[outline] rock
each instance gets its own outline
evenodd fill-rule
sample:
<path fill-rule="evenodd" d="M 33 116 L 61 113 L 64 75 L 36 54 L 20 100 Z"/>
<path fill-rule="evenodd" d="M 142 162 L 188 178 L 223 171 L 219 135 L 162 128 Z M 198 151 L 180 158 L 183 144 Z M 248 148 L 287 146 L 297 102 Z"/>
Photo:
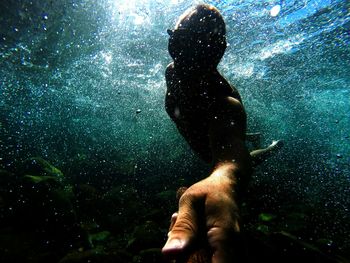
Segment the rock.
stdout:
<path fill-rule="evenodd" d="M 101 208 L 101 203 L 103 202 L 102 197 L 102 193 L 93 186 L 92 185 L 84 184 L 79 184 L 75 186 L 73 190 L 75 197 L 74 199 L 75 207 L 81 218 L 88 222 L 101 216 L 103 217 L 103 216 L 100 210 Z M 93 207 L 95 209 L 90 209 Z"/>
<path fill-rule="evenodd" d="M 280 229 L 282 229 L 288 232 L 294 233 L 299 232 L 305 232 L 306 227 L 307 229 L 306 219 L 306 215 L 303 213 L 296 212 L 292 212 L 292 213 L 287 214 L 284 219 L 283 222 L 279 222 L 281 223 Z"/>
<path fill-rule="evenodd" d="M 119 251 L 112 253 L 108 253 L 101 250 L 103 249 L 92 249 L 94 250 L 80 251 L 75 251 L 68 254 L 59 261 L 59 263 L 84 263 L 88 262 L 95 263 L 129 263 L 131 259 L 130 260 L 130 255 L 125 252 L 121 251 Z"/>
<path fill-rule="evenodd" d="M 289 233 L 284 231 L 274 233 L 271 237 L 271 243 L 275 248 L 281 251 L 286 251 L 284 255 L 289 255 L 290 258 L 294 258 L 293 262 L 299 260 L 306 262 L 336 262 L 335 259 L 331 258 L 327 255 L 321 251 L 314 245 L 304 241 L 297 237 Z"/>
<path fill-rule="evenodd" d="M 58 253 L 49 253 L 49 251 L 38 244 L 37 239 L 36 233 L 31 233 L 18 231 L 14 228 L 7 228 L 3 229 L 0 229 L 0 262 L 22 262 L 33 263 L 56 262 L 59 260 L 60 256 L 56 257 Z"/>
<path fill-rule="evenodd" d="M 128 251 L 130 251 L 134 253 L 143 250 L 151 248 L 160 247 L 161 247 L 164 241 L 163 238 L 163 234 L 158 225 L 151 221 L 146 221 L 145 223 L 139 226 L 136 226 L 132 234 L 127 246 Z"/>
<path fill-rule="evenodd" d="M 268 226 L 263 224 L 259 224 L 258 226 L 257 224 L 256 230 L 265 234 L 269 234 L 270 232 L 270 230 Z"/>
<path fill-rule="evenodd" d="M 45 188 L 50 189 L 61 189 L 64 191 L 60 194 L 64 194 L 66 198 L 72 199 L 74 195 L 73 192 L 72 187 L 59 169 L 55 167 L 45 160 L 40 157 L 33 157 L 25 160 L 22 166 L 22 171 L 23 175 L 22 180 L 29 188 L 37 187 L 41 189 Z"/>
<path fill-rule="evenodd" d="M 157 203 L 157 207 L 159 207 L 165 211 L 170 212 L 168 211 L 172 212 L 177 210 L 177 206 L 178 202 L 176 196 L 176 191 L 172 190 L 166 190 L 156 194 L 155 202 Z"/>
<path fill-rule="evenodd" d="M 0 169 L 0 195 L 3 194 L 8 194 L 8 192 L 12 192 L 14 190 L 13 187 L 17 184 L 18 178 L 16 175 L 5 170 Z"/>
<path fill-rule="evenodd" d="M 86 251 L 78 251 L 72 252 L 68 254 L 59 261 L 59 263 L 72 263 L 91 262 L 104 262 L 101 260 L 104 260 L 107 255 L 104 253 L 100 251 L 92 250 L 88 250 Z"/>
<path fill-rule="evenodd" d="M 5 170 L 0 170 L 0 226 L 3 227 L 11 226 L 13 222 L 13 219 L 15 211 L 14 207 L 16 207 L 18 200 L 18 187 L 19 177 L 16 175 Z"/>
<path fill-rule="evenodd" d="M 160 248 L 152 248 L 148 249 L 140 251 L 139 255 L 135 257 L 134 256 L 133 263 L 159 263 L 164 262 L 163 256 Z"/>
<path fill-rule="evenodd" d="M 25 175 L 20 178 L 16 186 L 16 201 L 13 205 L 12 225 L 22 231 L 27 232 L 36 233 L 37 239 L 45 246 L 49 249 L 58 249 L 62 250 L 77 246 L 89 247 L 87 236 L 78 223 L 77 218 L 72 202 L 74 196 L 71 185 L 69 185 L 62 172 L 41 158 L 32 158 L 25 161 L 23 168 Z"/>
<path fill-rule="evenodd" d="M 105 242 L 110 238 L 111 234 L 109 231 L 102 231 L 97 233 L 91 234 L 89 236 L 89 242 L 94 246 L 98 245 L 97 244 Z"/>
<path fill-rule="evenodd" d="M 133 225 L 130 225 L 130 222 L 137 224 L 141 217 L 145 213 L 147 205 L 143 203 L 136 190 L 128 185 L 121 185 L 111 189 L 103 198 L 103 203 L 100 207 L 101 213 L 105 216 L 101 217 L 102 222 L 101 223 L 105 229 L 109 229 L 112 233 L 131 232 Z"/>
<path fill-rule="evenodd" d="M 4 185 L 6 185 L 12 181 L 15 175 L 5 170 L 1 169 L 0 170 L 0 189 L 2 189 L 2 188 L 7 186 Z"/>
<path fill-rule="evenodd" d="M 156 195 L 157 200 L 161 202 L 162 204 L 167 205 L 171 203 L 176 203 L 176 191 L 172 190 L 165 190 L 167 191 L 163 191 L 157 194 Z"/>
<path fill-rule="evenodd" d="M 154 209 L 150 209 L 147 213 L 144 214 L 143 218 L 144 220 L 156 222 L 156 223 L 168 226 L 169 222 L 169 212 L 161 208 L 157 209 L 158 208 L 152 208 Z"/>

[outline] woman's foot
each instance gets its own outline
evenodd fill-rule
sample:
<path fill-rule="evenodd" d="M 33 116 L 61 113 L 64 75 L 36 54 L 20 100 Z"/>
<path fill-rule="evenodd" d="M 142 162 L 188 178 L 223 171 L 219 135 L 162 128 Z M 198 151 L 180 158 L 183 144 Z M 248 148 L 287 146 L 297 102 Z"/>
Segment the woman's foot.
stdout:
<path fill-rule="evenodd" d="M 284 144 L 285 143 L 281 140 L 274 140 L 268 147 L 269 150 L 278 150 L 282 148 Z"/>

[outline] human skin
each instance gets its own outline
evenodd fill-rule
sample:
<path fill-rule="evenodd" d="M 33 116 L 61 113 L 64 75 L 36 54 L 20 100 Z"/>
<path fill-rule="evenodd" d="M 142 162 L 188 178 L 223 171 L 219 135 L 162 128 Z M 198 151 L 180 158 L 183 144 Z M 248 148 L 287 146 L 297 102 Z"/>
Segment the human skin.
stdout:
<path fill-rule="evenodd" d="M 212 262 L 232 262 L 236 257 L 235 247 L 231 246 L 240 230 L 239 225 L 239 207 L 238 200 L 240 192 L 240 185 L 244 179 L 249 177 L 251 165 L 249 153 L 245 147 L 243 139 L 235 138 L 233 129 L 227 128 L 231 121 L 237 121 L 237 118 L 228 118 L 230 111 L 235 111 L 241 107 L 240 103 L 231 98 L 220 102 L 220 107 L 228 109 L 216 114 L 218 118 L 212 121 L 209 136 L 212 146 L 213 160 L 214 166 L 209 176 L 193 185 L 187 189 L 180 199 L 179 204 L 179 209 L 174 225 L 169 233 L 169 237 L 167 242 L 163 249 L 163 254 L 176 258 L 176 256 L 187 252 L 200 236 L 204 235 L 198 232 L 204 230 L 198 226 L 205 224 L 205 235 L 212 252 Z"/>
<path fill-rule="evenodd" d="M 168 235 L 168 239 L 162 250 L 163 254 L 171 258 L 176 258 L 189 253 L 199 239 L 205 237 L 210 250 L 211 263 L 222 263 L 231 262 L 237 258 L 238 252 L 234 244 L 240 232 L 239 219 L 239 199 L 250 177 L 252 170 L 252 163 L 250 154 L 245 145 L 246 133 L 246 114 L 238 91 L 227 82 L 220 74 L 216 68 L 226 47 L 225 34 L 225 29 L 221 27 L 224 23 L 222 17 L 216 9 L 207 5 L 198 5 L 183 15 L 177 24 L 169 41 L 169 52 L 174 60 L 167 68 L 166 73 L 167 91 L 165 107 L 168 113 L 176 125 L 179 131 L 196 153 L 205 161 L 211 164 L 211 172 L 206 178 L 190 186 L 179 199 L 179 212 L 172 217 L 172 225 Z"/>

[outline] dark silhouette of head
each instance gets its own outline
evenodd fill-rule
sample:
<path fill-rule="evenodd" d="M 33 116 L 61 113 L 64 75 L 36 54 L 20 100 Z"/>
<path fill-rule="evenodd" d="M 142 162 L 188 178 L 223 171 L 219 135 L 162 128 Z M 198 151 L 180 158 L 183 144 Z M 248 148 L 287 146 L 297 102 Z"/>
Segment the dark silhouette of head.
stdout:
<path fill-rule="evenodd" d="M 176 64 L 187 67 L 188 69 L 209 68 L 209 69 L 217 66 L 221 59 L 226 49 L 226 32 L 224 19 L 220 13 L 215 7 L 205 4 L 200 4 L 184 12 L 177 22 L 174 30 L 167 30 L 170 36 L 168 48 L 171 56 Z"/>

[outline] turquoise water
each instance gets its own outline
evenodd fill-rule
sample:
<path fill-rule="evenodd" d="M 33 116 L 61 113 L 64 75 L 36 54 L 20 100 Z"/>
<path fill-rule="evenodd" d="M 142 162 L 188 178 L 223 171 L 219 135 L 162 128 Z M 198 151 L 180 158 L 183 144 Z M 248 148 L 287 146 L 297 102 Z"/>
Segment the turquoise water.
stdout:
<path fill-rule="evenodd" d="M 196 1 L 105 0 L 13 1 L 0 2 L 0 51 L 1 181 L 0 202 L 2 229 L 0 233 L 1 244 L 14 244 L 3 250 L 4 260 L 9 262 L 20 253 L 27 262 L 40 262 L 39 258 L 30 254 L 28 245 L 16 245 L 13 236 L 27 244 L 34 237 L 29 233 L 44 232 L 34 249 L 41 255 L 53 248 L 44 242 L 68 245 L 62 252 L 48 254 L 57 261 L 70 251 L 101 249 L 107 254 L 111 251 L 124 250 L 126 261 L 142 259 L 141 250 L 160 247 L 165 238 L 168 218 L 176 208 L 174 193 L 179 186 L 190 184 L 206 175 L 208 167 L 195 156 L 181 137 L 164 110 L 165 83 L 163 70 L 171 60 L 167 52 L 167 29 L 173 27 L 178 16 Z M 250 231 L 269 228 L 267 232 L 286 231 L 330 254 L 349 258 L 350 237 L 350 142 L 350 34 L 350 2 L 325 0 L 303 1 L 206 1 L 220 9 L 227 23 L 227 51 L 219 66 L 220 71 L 241 93 L 248 115 L 248 126 L 250 132 L 261 132 L 264 146 L 277 138 L 285 141 L 283 150 L 259 167 L 253 177 L 247 203 L 247 227 Z M 57 173 L 45 172 L 28 164 L 41 157 L 62 171 L 65 180 L 60 189 L 64 192 L 65 204 L 74 212 L 71 219 L 56 220 L 56 226 L 38 227 L 49 216 L 67 212 L 62 203 L 42 208 L 36 204 L 51 195 L 52 182 L 30 180 L 23 183 L 24 175 L 56 177 Z M 66 224 L 74 225 L 89 237 L 106 231 L 109 235 L 86 249 L 79 241 L 69 242 L 56 233 L 46 230 Z M 132 243 L 137 228 L 146 225 L 157 238 L 145 246 Z M 259 223 L 254 219 L 260 213 L 269 213 L 277 216 L 278 222 Z M 29 189 L 41 186 L 45 188 L 32 193 Z M 295 212 L 299 220 L 289 220 Z"/>

